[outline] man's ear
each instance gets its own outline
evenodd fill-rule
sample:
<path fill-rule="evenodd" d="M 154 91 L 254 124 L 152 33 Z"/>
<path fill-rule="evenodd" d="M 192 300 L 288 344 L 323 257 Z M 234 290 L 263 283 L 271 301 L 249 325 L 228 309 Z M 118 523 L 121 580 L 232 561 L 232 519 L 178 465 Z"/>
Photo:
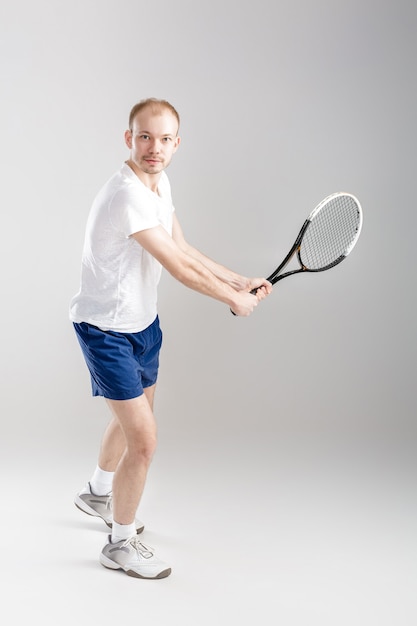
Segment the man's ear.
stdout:
<path fill-rule="evenodd" d="M 128 148 L 131 149 L 132 149 L 132 133 L 130 130 L 126 130 L 124 134 L 125 142 Z"/>

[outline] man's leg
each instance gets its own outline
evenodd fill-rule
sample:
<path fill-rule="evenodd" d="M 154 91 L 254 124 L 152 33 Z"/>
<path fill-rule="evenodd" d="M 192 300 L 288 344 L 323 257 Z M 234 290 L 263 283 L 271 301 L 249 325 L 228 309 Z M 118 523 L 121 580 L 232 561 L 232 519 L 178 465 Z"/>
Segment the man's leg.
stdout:
<path fill-rule="evenodd" d="M 142 396 L 128 400 L 106 400 L 116 421 L 112 420 L 106 432 L 100 456 L 104 460 L 106 455 L 109 463 L 109 454 L 113 455 L 113 463 L 117 455 L 121 455 L 114 474 L 113 483 L 113 520 L 119 524 L 127 525 L 134 522 L 135 516 L 143 491 L 149 467 L 156 447 L 157 435 L 156 423 L 152 408 L 154 388 L 150 388 Z M 124 438 L 124 448 L 121 453 L 123 439 L 122 434 Z"/>
<path fill-rule="evenodd" d="M 112 496 L 114 473 L 126 450 L 126 438 L 118 418 L 111 407 L 113 416 L 104 433 L 101 444 L 97 467 L 85 488 L 78 493 L 75 498 L 75 505 L 89 515 L 101 517 L 110 528 L 113 523 L 113 507 Z M 144 396 L 148 401 L 149 406 L 152 412 L 156 385 L 144 389 Z M 143 532 L 144 524 L 136 518 L 136 533 Z"/>
<path fill-rule="evenodd" d="M 116 469 L 113 480 L 113 522 L 112 535 L 100 554 L 100 561 L 105 567 L 113 569 L 123 569 L 128 575 L 143 578 L 163 578 L 171 574 L 171 568 L 154 555 L 153 549 L 142 543 L 134 532 L 135 528 L 134 522 L 136 510 L 139 504 L 145 484 L 148 470 L 156 445 L 156 424 L 152 409 L 153 391 L 149 391 L 134 399 L 121 401 L 107 400 L 125 438 L 126 445 Z"/>
<path fill-rule="evenodd" d="M 134 399 L 121 401 L 106 400 L 113 414 L 113 419 L 106 430 L 103 440 L 100 457 L 108 463 L 108 470 L 116 465 L 113 481 L 113 503 L 112 534 L 100 555 L 100 562 L 106 567 L 112 569 L 122 569 L 130 576 L 155 579 L 163 578 L 171 574 L 171 568 L 154 555 L 153 549 L 143 544 L 135 533 L 135 516 L 144 488 L 148 470 L 156 445 L 156 423 L 153 413 L 153 402 L 155 386 L 146 389 L 144 394 Z M 84 505 L 81 510 L 86 510 Z"/>
<path fill-rule="evenodd" d="M 110 405 L 113 416 L 105 431 L 102 439 L 98 461 L 98 466 L 103 470 L 114 473 L 126 448 L 126 439 L 118 418 Z M 153 411 L 154 399 L 156 385 L 144 389 L 144 393 L 148 401 L 151 411 Z"/>

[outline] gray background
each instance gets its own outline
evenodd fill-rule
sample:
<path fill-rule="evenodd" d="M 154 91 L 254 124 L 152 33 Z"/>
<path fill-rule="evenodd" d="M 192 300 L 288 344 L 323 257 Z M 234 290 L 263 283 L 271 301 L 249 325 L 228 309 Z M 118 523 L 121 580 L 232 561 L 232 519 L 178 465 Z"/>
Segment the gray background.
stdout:
<path fill-rule="evenodd" d="M 12 611 L 12 624 L 40 614 L 44 624 L 113 623 L 115 619 L 180 624 L 281 623 L 285 625 L 414 625 L 416 621 L 416 508 L 415 289 L 413 238 L 416 225 L 414 190 L 416 159 L 416 9 L 413 1 L 331 0 L 173 2 L 16 0 L 0 7 L 2 200 L 2 414 L 1 427 L 3 574 L 3 605 Z M 211 257 L 246 275 L 268 275 L 288 248 L 307 214 L 329 192 L 348 191 L 358 196 L 365 212 L 361 241 L 347 261 L 329 273 L 286 279 L 249 319 L 233 319 L 227 307 L 189 291 L 164 273 L 160 290 L 160 314 L 165 336 L 156 406 L 161 440 L 140 511 L 147 527 L 144 537 L 174 569 L 165 581 L 138 581 L 100 567 L 97 556 L 105 540 L 105 528 L 76 510 L 71 500 L 93 471 L 107 413 L 100 399 L 91 399 L 88 376 L 68 318 L 68 302 L 77 289 L 85 221 L 94 194 L 127 156 L 122 137 L 131 105 L 146 96 L 168 98 L 180 111 L 182 144 L 169 170 L 175 204 L 187 238 Z"/>

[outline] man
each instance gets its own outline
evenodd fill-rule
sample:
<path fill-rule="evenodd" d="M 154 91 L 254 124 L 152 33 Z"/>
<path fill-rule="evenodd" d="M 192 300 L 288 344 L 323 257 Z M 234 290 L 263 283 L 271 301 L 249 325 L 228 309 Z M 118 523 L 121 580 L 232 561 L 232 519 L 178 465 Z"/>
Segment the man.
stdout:
<path fill-rule="evenodd" d="M 169 102 L 152 98 L 140 102 L 132 108 L 124 140 L 130 152 L 129 158 L 97 195 L 88 218 L 83 252 L 80 290 L 71 302 L 70 316 L 91 375 L 93 395 L 104 396 L 112 414 L 112 418 L 103 436 L 97 465 L 91 480 L 75 499 L 76 506 L 88 514 L 101 517 L 112 530 L 99 560 L 105 567 L 124 570 L 128 575 L 143 578 L 163 578 L 170 574 L 171 568 L 156 557 L 152 550 L 139 541 L 137 534 L 143 530 L 143 524 L 135 518 L 156 444 L 156 428 L 153 404 L 162 336 L 157 313 L 157 287 L 163 267 L 187 287 L 225 303 L 236 315 L 247 316 L 271 290 L 271 284 L 263 278 L 245 278 L 209 259 L 186 241 L 173 207 L 169 182 L 165 171 L 180 143 L 178 113 Z M 249 293 L 256 288 L 256 295 Z"/>

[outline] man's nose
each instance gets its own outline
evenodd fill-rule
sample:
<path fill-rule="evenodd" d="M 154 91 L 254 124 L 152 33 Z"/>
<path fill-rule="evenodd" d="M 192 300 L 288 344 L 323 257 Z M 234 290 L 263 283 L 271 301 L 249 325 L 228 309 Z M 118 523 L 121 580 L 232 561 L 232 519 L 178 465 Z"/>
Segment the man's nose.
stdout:
<path fill-rule="evenodd" d="M 155 139 L 151 141 L 149 148 L 150 152 L 155 153 L 159 153 L 160 151 L 161 145 L 159 141 L 160 140 Z"/>

